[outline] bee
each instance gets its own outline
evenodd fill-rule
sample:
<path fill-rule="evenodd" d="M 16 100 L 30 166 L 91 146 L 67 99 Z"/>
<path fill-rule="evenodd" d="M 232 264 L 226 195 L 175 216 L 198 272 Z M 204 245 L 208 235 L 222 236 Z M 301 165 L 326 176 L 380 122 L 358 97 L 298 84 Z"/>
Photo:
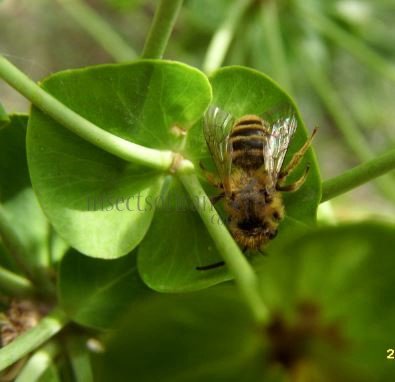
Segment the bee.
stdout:
<path fill-rule="evenodd" d="M 204 122 L 204 135 L 210 152 L 218 172 L 218 176 L 202 168 L 203 172 L 209 183 L 221 190 L 220 194 L 211 199 L 214 204 L 224 198 L 224 207 L 230 232 L 243 251 L 250 250 L 258 251 L 269 241 L 276 237 L 279 224 L 284 217 L 285 212 L 281 192 L 290 192 L 298 190 L 306 180 L 310 168 L 308 164 L 301 177 L 292 184 L 285 183 L 287 177 L 298 165 L 307 151 L 316 132 L 316 128 L 310 137 L 304 144 L 293 156 L 287 165 L 283 169 L 283 162 L 292 137 L 297 127 L 297 121 L 295 113 L 289 105 L 284 104 L 267 111 L 261 115 L 245 115 L 237 119 L 232 114 L 225 111 L 216 106 L 210 106 L 205 115 Z M 196 268 L 200 270 L 206 270 L 225 264 L 222 262 Z"/>

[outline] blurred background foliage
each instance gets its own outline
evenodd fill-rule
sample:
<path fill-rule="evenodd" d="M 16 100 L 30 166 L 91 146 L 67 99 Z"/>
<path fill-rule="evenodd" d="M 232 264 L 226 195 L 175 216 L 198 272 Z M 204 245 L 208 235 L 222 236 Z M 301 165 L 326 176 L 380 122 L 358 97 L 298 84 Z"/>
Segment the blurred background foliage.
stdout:
<path fill-rule="evenodd" d="M 245 65 L 269 74 L 294 96 L 308 127 L 320 126 L 320 130 L 314 144 L 324 179 L 332 177 L 351 167 L 393 147 L 395 138 L 393 101 L 395 97 L 395 2 L 391 0 L 186 0 L 169 44 L 165 58 L 181 61 L 202 69 L 210 69 L 210 54 L 224 55 L 223 65 Z M 74 6 L 80 7 L 81 2 L 73 0 L 3 0 L 0 4 L 0 51 L 36 81 L 52 72 L 102 63 L 114 62 L 114 58 L 99 44 L 96 32 L 87 33 L 88 23 L 84 23 L 83 10 L 69 11 Z M 395 177 L 393 173 L 336 199 L 321 210 L 324 219 L 346 220 L 373 217 L 395 221 Z M 157 1 L 151 0 L 91 0 L 84 2 L 120 34 L 136 53 L 141 52 L 146 34 L 152 19 Z M 1 101 L 8 112 L 28 111 L 28 103 L 16 92 L 0 82 Z M 213 36 L 217 37 L 223 53 L 212 44 L 208 54 L 208 48 L 213 41 Z"/>

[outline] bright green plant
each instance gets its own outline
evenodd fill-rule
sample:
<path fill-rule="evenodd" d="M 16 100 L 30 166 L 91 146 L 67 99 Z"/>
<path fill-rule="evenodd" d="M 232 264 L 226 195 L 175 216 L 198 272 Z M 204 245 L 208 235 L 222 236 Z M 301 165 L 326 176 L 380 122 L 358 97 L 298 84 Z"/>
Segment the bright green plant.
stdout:
<path fill-rule="evenodd" d="M 258 113 L 284 101 L 294 106 L 299 124 L 285 161 L 307 140 L 308 132 L 293 99 L 265 74 L 240 65 L 216 69 L 210 76 L 186 64 L 162 59 L 182 0 L 160 0 L 141 58 L 129 63 L 109 64 L 55 73 L 37 85 L 0 55 L 0 77 L 33 103 L 30 116 L 0 114 L 3 127 L 0 131 L 0 289 L 5 296 L 39 302 L 43 319 L 0 349 L 0 370 L 21 367 L 18 381 L 96 380 L 181 381 L 288 381 L 391 381 L 395 363 L 386 357 L 393 344 L 395 308 L 392 302 L 395 226 L 370 222 L 329 227 L 316 227 L 317 205 L 395 169 L 394 149 L 322 183 L 319 168 L 311 149 L 294 175 L 296 179 L 309 162 L 309 177 L 301 189 L 285 197 L 286 219 L 281 223 L 279 235 L 265 249 L 266 255 L 246 259 L 222 222 L 221 214 L 209 202 L 212 191 L 199 171 L 199 161 L 213 166 L 202 134 L 202 116 L 212 102 L 239 116 Z M 72 5 L 87 13 L 104 47 L 108 30 L 101 18 L 79 1 L 60 2 L 75 14 Z M 195 268 L 224 259 L 226 266 L 204 273 Z M 229 30 L 237 20 L 235 8 L 223 30 Z M 248 2 L 236 1 L 239 12 Z M 10 310 L 2 319 L 9 325 Z M 123 61 L 122 55 L 112 52 L 117 60 Z"/>

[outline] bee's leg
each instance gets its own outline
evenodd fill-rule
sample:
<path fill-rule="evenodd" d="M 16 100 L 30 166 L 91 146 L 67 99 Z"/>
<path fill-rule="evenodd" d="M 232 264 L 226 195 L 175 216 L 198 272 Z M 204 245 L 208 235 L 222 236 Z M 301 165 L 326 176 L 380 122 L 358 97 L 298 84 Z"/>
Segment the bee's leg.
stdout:
<path fill-rule="evenodd" d="M 207 170 L 201 161 L 200 160 L 199 164 L 201 171 L 203 175 L 210 184 L 217 188 L 219 188 L 223 189 L 223 185 L 218 176 L 215 174 Z"/>
<path fill-rule="evenodd" d="M 217 268 L 225 265 L 226 264 L 222 261 L 216 263 L 204 266 L 197 266 L 196 269 L 200 271 L 203 271 Z"/>
<path fill-rule="evenodd" d="M 301 148 L 295 153 L 290 161 L 283 170 L 279 173 L 278 180 L 280 182 L 286 178 L 298 165 L 304 156 L 306 152 L 309 148 L 314 137 L 317 131 L 317 128 L 314 128 L 313 132 L 309 138 Z"/>
<path fill-rule="evenodd" d="M 216 204 L 217 202 L 223 198 L 224 198 L 225 194 L 224 192 L 221 193 L 215 196 L 211 197 L 210 196 L 210 200 L 212 204 Z"/>
<path fill-rule="evenodd" d="M 310 165 L 307 165 L 305 170 L 303 174 L 298 180 L 293 183 L 288 185 L 284 185 L 280 183 L 277 184 L 276 188 L 278 191 L 285 192 L 292 192 L 296 191 L 302 186 L 306 179 L 310 168 Z"/>

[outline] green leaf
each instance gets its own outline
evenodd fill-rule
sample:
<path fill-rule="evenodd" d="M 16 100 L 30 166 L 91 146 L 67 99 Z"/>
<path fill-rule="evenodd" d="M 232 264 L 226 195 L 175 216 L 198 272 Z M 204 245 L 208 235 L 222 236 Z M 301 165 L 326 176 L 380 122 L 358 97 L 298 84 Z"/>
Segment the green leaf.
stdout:
<path fill-rule="evenodd" d="M 297 117 L 298 127 L 290 144 L 284 163 L 286 164 L 292 156 L 304 143 L 308 137 L 305 126 L 299 112 L 292 99 L 271 79 L 258 71 L 238 66 L 221 68 L 212 75 L 211 80 L 213 91 L 213 104 L 231 113 L 237 118 L 249 114 L 255 114 L 260 115 L 264 112 L 279 105 L 288 104 L 294 109 Z M 287 215 L 297 220 L 310 224 L 315 224 L 317 207 L 321 198 L 321 181 L 318 166 L 313 153 L 309 150 L 296 171 L 286 182 L 290 183 L 301 176 L 307 164 L 310 164 L 310 172 L 304 185 L 295 193 L 283 193 Z M 196 148 L 188 146 L 195 155 L 199 156 Z M 194 136 L 192 142 L 197 140 Z M 201 156 L 203 151 L 199 151 Z"/>
<path fill-rule="evenodd" d="M 106 354 L 95 357 L 95 369 L 98 381 L 122 381 L 125 375 L 132 375 L 139 381 L 262 381 L 289 381 L 292 376 L 304 381 L 347 382 L 390 381 L 393 377 L 393 361 L 387 360 L 387 349 L 393 348 L 395 309 L 393 294 L 395 263 L 393 252 L 395 244 L 395 227 L 374 223 L 364 223 L 321 228 L 295 236 L 277 246 L 276 252 L 266 258 L 266 263 L 259 273 L 262 295 L 272 314 L 271 320 L 266 327 L 257 328 L 240 298 L 237 289 L 231 285 L 211 288 L 205 291 L 175 296 L 157 295 L 138 304 L 117 331 L 110 333 L 106 340 Z M 305 307 L 304 315 L 300 316 L 302 303 Z"/>
<path fill-rule="evenodd" d="M 37 199 L 31 187 L 27 165 L 25 141 L 26 137 L 26 129 L 28 118 L 24 115 L 11 115 L 10 122 L 4 129 L 0 130 L 0 202 L 4 207 L 7 217 L 9 223 L 26 249 L 26 252 L 29 256 L 23 260 L 34 266 L 43 266 L 47 259 L 47 242 L 49 225 L 37 201 Z M 8 267 L 14 270 L 17 269 L 13 260 L 9 257 L 5 261 Z"/>
<path fill-rule="evenodd" d="M 199 271 L 195 267 L 213 264 L 221 261 L 221 257 L 217 250 L 215 245 L 189 197 L 177 179 L 170 178 L 163 190 L 153 222 L 148 233 L 139 247 L 138 254 L 138 268 L 143 281 L 151 288 L 160 292 L 184 292 L 202 289 L 232 279 L 226 267 L 221 267 L 208 271 Z M 278 241 L 274 241 L 268 248 L 269 253 L 276 247 L 276 243 L 281 241 L 283 237 L 299 234 L 307 229 L 305 225 L 286 216 Z M 265 266 L 265 256 L 256 256 L 251 258 L 252 263 L 257 267 Z M 166 238 L 166 246 L 158 245 L 158 238 Z M 213 215 L 212 224 L 224 224 L 215 220 Z M 210 208 L 208 199 L 204 208 Z"/>
<path fill-rule="evenodd" d="M 142 283 L 137 271 L 135 252 L 115 260 L 94 259 L 83 255 L 71 249 L 64 257 L 60 265 L 60 275 L 58 291 L 59 299 L 62 307 L 72 320 L 82 325 L 98 329 L 107 329 L 113 327 L 118 318 L 132 305 L 139 299 L 150 293 L 149 289 Z"/>
<path fill-rule="evenodd" d="M 163 176 L 157 172 L 133 165 L 102 151 L 69 132 L 37 109 L 33 107 L 28 130 L 28 158 L 33 186 L 44 210 L 54 227 L 67 242 L 84 254 L 102 258 L 115 258 L 126 254 L 136 247 L 148 230 L 154 211 L 148 205 L 147 200 L 154 199 L 159 195 Z M 176 127 L 187 129 L 199 119 L 210 102 L 211 92 L 207 79 L 200 71 L 179 63 L 153 60 L 143 60 L 130 64 L 106 65 L 58 73 L 45 80 L 41 86 L 73 110 L 102 128 L 125 139 L 153 148 L 178 150 L 183 145 L 183 138 Z M 99 211 L 90 210 L 96 199 Z"/>
<path fill-rule="evenodd" d="M 5 111 L 3 107 L 0 102 L 0 129 L 7 125 L 10 121 L 9 117 Z"/>
<path fill-rule="evenodd" d="M 192 203 L 174 180 L 169 186 L 168 195 L 164 192 L 163 196 L 167 211 L 158 210 L 150 231 L 140 248 L 138 264 L 143 280 L 153 289 L 164 292 L 181 292 L 200 289 L 230 279 L 229 275 L 224 267 L 208 271 L 197 271 L 196 266 L 208 265 L 219 262 L 221 258 L 217 252 L 214 243 L 209 236 L 198 215 L 192 208 Z M 249 114 L 260 114 L 276 104 L 288 103 L 295 108 L 298 120 L 298 128 L 290 147 L 286 161 L 307 139 L 305 127 L 292 100 L 271 80 L 262 74 L 247 68 L 239 67 L 229 67 L 217 71 L 211 79 L 213 90 L 213 103 L 238 116 Z M 311 166 L 308 178 L 302 188 L 297 192 L 284 196 L 287 216 L 281 224 L 278 237 L 264 251 L 270 253 L 272 244 L 280 242 L 295 230 L 306 230 L 306 224 L 315 223 L 316 210 L 321 197 L 321 183 L 316 162 L 313 155 L 310 151 L 306 156 L 294 175 L 290 177 L 289 182 L 301 175 L 307 163 Z M 201 120 L 187 134 L 186 143 L 183 152 L 186 157 L 194 162 L 198 169 L 200 160 L 211 160 L 203 134 Z M 183 211 L 171 211 L 169 207 L 175 199 L 187 206 Z M 156 237 L 166 237 L 166 246 L 156 245 Z M 252 260 L 257 267 L 264 262 L 263 256 L 257 256 Z M 219 194 L 218 190 L 207 187 L 210 197 Z"/>
<path fill-rule="evenodd" d="M 320 359 L 318 354 L 314 354 L 313 360 L 328 373 L 335 373 L 339 366 L 365 376 L 367 381 L 377 380 L 384 381 L 391 380 L 394 374 L 394 366 L 386 357 L 386 350 L 394 346 L 390 339 L 395 338 L 395 306 L 393 298 L 395 263 L 394 251 L 395 243 L 395 227 L 376 223 L 363 223 L 336 227 L 322 228 L 299 237 L 286 243 L 267 257 L 265 266 L 260 269 L 261 288 L 263 297 L 272 311 L 281 312 L 292 320 L 298 305 L 306 302 L 317 307 L 324 323 L 336 325 L 336 329 L 345 342 L 345 346 L 326 359 Z"/>
<path fill-rule="evenodd" d="M 171 295 L 154 297 L 137 306 L 129 316 L 134 318 L 126 320 L 117 332 L 111 336 L 105 345 L 107 350 L 105 354 L 94 356 L 95 381 L 124 381 L 126 375 L 133 375 L 133 379 L 140 382 L 167 381 L 177 382 L 220 381 L 257 382 L 261 373 L 261 360 L 255 359 L 260 349 L 260 341 L 253 329 L 254 325 L 245 307 L 237 297 L 237 289 L 220 287 L 197 293 L 175 296 Z"/>
<path fill-rule="evenodd" d="M 26 129 L 28 118 L 26 115 L 12 115 L 9 124 L 6 129 L 0 131 L 0 171 L 2 175 L 0 178 L 0 194 L 1 202 L 5 203 L 24 189 L 29 187 L 30 184 L 25 151 L 26 151 L 25 145 Z"/>
<path fill-rule="evenodd" d="M 201 219 L 195 210 L 192 202 L 177 179 L 169 179 L 163 191 L 156 211 L 154 220 L 148 233 L 139 247 L 138 258 L 138 266 L 140 274 L 145 283 L 151 288 L 161 292 L 183 292 L 200 289 L 230 279 L 225 266 L 209 272 L 198 271 L 195 267 L 210 264 L 220 261 L 220 256 L 216 249 L 215 245 Z M 164 245 L 158 245 L 158 238 L 164 238 Z M 213 220 L 214 225 L 220 223 Z M 207 199 L 207 208 L 209 208 Z"/>

